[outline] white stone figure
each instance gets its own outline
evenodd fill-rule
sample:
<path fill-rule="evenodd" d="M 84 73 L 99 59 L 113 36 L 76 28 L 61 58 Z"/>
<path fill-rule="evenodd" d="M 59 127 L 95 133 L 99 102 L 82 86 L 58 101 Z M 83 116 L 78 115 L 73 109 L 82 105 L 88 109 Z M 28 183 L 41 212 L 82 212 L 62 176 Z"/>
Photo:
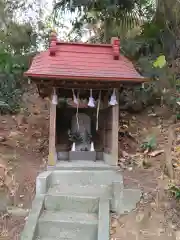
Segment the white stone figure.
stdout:
<path fill-rule="evenodd" d="M 109 104 L 112 106 L 119 104 L 118 103 L 116 97 L 115 89 L 114 89 L 112 94 L 110 100 Z"/>
<path fill-rule="evenodd" d="M 94 143 L 92 142 L 91 141 L 91 146 L 90 151 L 95 151 L 94 147 Z"/>
<path fill-rule="evenodd" d="M 71 151 L 75 151 L 75 142 L 73 142 L 72 146 Z"/>

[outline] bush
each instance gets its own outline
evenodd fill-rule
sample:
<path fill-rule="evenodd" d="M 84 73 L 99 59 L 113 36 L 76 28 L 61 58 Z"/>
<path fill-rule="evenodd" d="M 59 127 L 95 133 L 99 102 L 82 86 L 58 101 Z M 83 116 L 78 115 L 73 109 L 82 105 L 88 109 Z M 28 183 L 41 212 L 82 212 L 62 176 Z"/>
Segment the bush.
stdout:
<path fill-rule="evenodd" d="M 0 113 L 3 114 L 11 113 L 15 113 L 19 111 L 21 105 L 22 91 L 21 87 L 16 81 L 16 80 L 13 75 L 5 74 L 1 77 L 0 86 Z"/>
<path fill-rule="evenodd" d="M 23 80 L 23 73 L 27 66 L 27 57 L 23 56 L 16 56 L 12 54 L 4 52 L 3 50 L 0 50 L 0 113 L 2 114 L 13 113 L 17 113 L 20 109 L 21 105 L 21 101 L 23 92 L 22 88 Z"/>

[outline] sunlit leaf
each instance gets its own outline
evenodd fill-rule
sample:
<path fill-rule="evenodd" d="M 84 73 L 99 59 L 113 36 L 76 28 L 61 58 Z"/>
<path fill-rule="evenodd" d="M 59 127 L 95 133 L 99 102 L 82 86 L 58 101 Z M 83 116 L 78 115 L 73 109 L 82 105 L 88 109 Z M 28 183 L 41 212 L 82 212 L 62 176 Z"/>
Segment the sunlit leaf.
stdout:
<path fill-rule="evenodd" d="M 154 67 L 157 68 L 163 68 L 166 64 L 166 59 L 164 55 L 160 55 L 162 56 L 159 56 L 153 64 Z"/>

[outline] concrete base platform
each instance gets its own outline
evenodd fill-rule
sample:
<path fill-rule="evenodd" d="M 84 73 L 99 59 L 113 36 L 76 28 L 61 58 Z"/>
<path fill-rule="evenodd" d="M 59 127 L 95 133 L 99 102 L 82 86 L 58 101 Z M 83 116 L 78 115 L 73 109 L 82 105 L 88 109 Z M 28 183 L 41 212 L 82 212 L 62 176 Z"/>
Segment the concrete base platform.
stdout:
<path fill-rule="evenodd" d="M 23 240 L 63 240 L 67 239 L 80 240 L 109 240 L 110 210 L 119 214 L 133 210 L 135 208 L 140 196 L 140 190 L 123 189 L 123 178 L 121 172 L 115 167 L 109 166 L 103 162 L 81 161 L 68 162 L 64 161 L 57 164 L 56 168 L 51 171 L 45 171 L 38 176 L 36 182 L 36 194 L 34 202 L 23 232 L 20 239 Z"/>
<path fill-rule="evenodd" d="M 105 161 L 91 161 L 81 160 L 77 160 L 75 161 L 70 162 L 66 161 L 58 161 L 55 168 L 53 169 L 60 170 L 109 170 L 119 170 L 119 167 L 117 166 L 111 166 L 105 163 L 103 162 Z"/>
<path fill-rule="evenodd" d="M 92 151 L 70 151 L 69 154 L 69 159 L 70 161 L 79 160 L 94 161 L 96 161 L 96 152 L 94 151 L 90 152 Z"/>

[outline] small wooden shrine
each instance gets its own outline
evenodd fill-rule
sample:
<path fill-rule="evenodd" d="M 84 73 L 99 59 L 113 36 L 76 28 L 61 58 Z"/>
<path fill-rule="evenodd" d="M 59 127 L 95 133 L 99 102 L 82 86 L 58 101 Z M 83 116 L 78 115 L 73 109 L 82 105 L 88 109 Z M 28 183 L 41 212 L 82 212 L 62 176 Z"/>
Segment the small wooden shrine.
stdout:
<path fill-rule="evenodd" d="M 135 69 L 132 63 L 126 58 L 120 54 L 120 42 L 117 38 L 113 38 L 110 44 L 98 44 L 70 43 L 58 41 L 56 33 L 52 32 L 50 40 L 50 45 L 49 49 L 36 55 L 32 62 L 30 69 L 24 74 L 36 83 L 40 96 L 50 98 L 50 116 L 49 139 L 49 151 L 48 166 L 55 166 L 58 160 L 103 160 L 111 165 L 116 165 L 118 161 L 118 141 L 119 119 L 119 114 L 118 95 L 121 88 L 124 84 L 138 84 L 146 81 Z"/>

